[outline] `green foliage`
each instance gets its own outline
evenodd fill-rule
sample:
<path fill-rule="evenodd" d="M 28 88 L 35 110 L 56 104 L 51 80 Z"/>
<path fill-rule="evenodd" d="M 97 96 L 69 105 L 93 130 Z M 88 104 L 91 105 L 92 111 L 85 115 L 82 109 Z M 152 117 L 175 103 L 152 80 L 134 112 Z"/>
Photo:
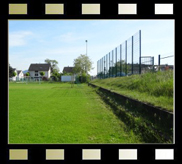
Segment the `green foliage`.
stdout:
<path fill-rule="evenodd" d="M 60 75 L 70 76 L 74 74 L 70 72 L 69 73 L 65 71 Z"/>
<path fill-rule="evenodd" d="M 53 69 L 52 76 L 51 76 L 54 81 L 60 81 L 61 74 L 55 69 Z"/>
<path fill-rule="evenodd" d="M 88 73 L 92 68 L 92 64 L 93 64 L 90 58 L 86 55 L 80 55 L 78 58 L 74 59 L 74 73 L 80 74 L 84 73 Z"/>
<path fill-rule="evenodd" d="M 9 63 L 9 77 L 13 77 L 13 69 L 10 65 Z"/>
<path fill-rule="evenodd" d="M 27 71 L 26 76 L 30 76 L 30 73 L 28 72 Z"/>
<path fill-rule="evenodd" d="M 79 77 L 78 77 L 80 82 L 82 83 L 86 83 L 90 82 L 90 75 L 85 73 L 81 73 L 83 74 L 79 75 Z"/>
<path fill-rule="evenodd" d="M 43 76 L 45 75 L 45 72 L 41 71 L 43 72 L 40 72 L 40 75 Z"/>
<path fill-rule="evenodd" d="M 132 97 L 143 101 L 148 102 L 154 105 L 159 106 L 166 108 L 171 111 L 173 108 L 173 73 L 172 69 L 167 71 L 159 72 L 154 73 L 150 72 L 144 74 L 138 75 L 134 75 L 123 77 L 100 79 L 93 80 L 92 83 L 115 91 Z"/>
<path fill-rule="evenodd" d="M 151 112 L 139 106 L 133 106 L 135 105 L 131 102 L 130 102 L 125 99 L 119 98 L 118 96 L 114 95 L 111 93 L 102 91 L 98 89 L 96 89 L 96 91 L 100 96 L 104 102 L 108 105 L 116 116 L 120 119 L 126 124 L 127 128 L 126 130 L 132 132 L 141 138 L 144 142 L 145 143 L 172 143 L 173 141 L 173 130 L 171 130 L 172 124 L 172 120 L 171 120 L 164 116 L 164 117 L 155 113 L 155 115 L 151 114 Z"/>
<path fill-rule="evenodd" d="M 55 71 L 53 70 L 57 70 L 58 73 L 59 71 L 59 69 L 57 65 L 58 63 L 58 61 L 54 60 L 46 59 L 45 62 L 51 65 L 51 73 Z"/>
<path fill-rule="evenodd" d="M 14 71 L 12 74 L 13 77 L 17 75 L 16 71 L 15 73 Z"/>
<path fill-rule="evenodd" d="M 104 71 L 99 73 L 98 72 L 98 77 L 103 78 L 111 77 L 115 77 L 119 75 L 124 76 L 127 74 L 131 73 L 131 64 L 126 64 L 126 63 L 123 59 L 121 62 L 119 61 L 116 63 L 114 63 L 114 66 L 110 66 L 108 70 L 105 70 L 105 74 L 104 75 Z"/>

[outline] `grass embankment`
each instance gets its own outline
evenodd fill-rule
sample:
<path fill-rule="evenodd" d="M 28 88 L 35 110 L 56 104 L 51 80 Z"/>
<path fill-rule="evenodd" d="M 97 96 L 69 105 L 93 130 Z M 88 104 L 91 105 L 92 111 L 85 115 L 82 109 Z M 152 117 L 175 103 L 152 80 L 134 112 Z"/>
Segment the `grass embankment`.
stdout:
<path fill-rule="evenodd" d="M 128 129 L 127 125 L 120 120 L 105 104 L 94 90 L 94 89 L 85 85 L 75 85 L 72 89 L 70 84 L 56 83 L 29 84 L 17 83 L 10 83 L 9 86 L 9 143 L 58 143 L 140 143 L 144 142 L 141 138 L 134 134 L 132 130 Z"/>
<path fill-rule="evenodd" d="M 121 77 L 102 79 L 97 79 L 90 82 L 94 84 L 100 86 L 118 93 L 131 97 L 140 101 L 145 102 L 151 104 L 155 106 L 158 106 L 167 110 L 171 112 L 173 111 L 173 71 L 169 70 L 168 71 L 152 73 L 147 73 L 139 75 L 134 75 L 126 77 Z"/>

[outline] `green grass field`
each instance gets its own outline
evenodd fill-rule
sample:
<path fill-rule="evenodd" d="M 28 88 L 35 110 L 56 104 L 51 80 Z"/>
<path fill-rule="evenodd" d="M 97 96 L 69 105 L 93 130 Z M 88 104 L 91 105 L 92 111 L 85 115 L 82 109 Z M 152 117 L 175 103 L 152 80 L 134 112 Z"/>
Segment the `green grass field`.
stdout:
<path fill-rule="evenodd" d="M 25 143 L 29 144 L 34 143 L 101 143 L 141 143 L 143 142 L 140 137 L 136 136 L 132 131 L 127 129 L 127 127 L 106 105 L 96 93 L 93 88 L 89 87 L 85 84 L 79 85 L 75 85 L 72 89 L 70 84 L 56 83 L 28 84 L 20 83 L 9 83 L 9 143 Z"/>
<path fill-rule="evenodd" d="M 121 77 L 102 79 L 97 79 L 90 82 L 94 84 L 103 87 L 118 93 L 140 100 L 140 101 L 152 104 L 152 105 L 161 107 L 173 113 L 173 71 L 169 70 L 167 71 L 152 73 L 151 72 L 139 75 L 134 75 L 126 77 Z"/>

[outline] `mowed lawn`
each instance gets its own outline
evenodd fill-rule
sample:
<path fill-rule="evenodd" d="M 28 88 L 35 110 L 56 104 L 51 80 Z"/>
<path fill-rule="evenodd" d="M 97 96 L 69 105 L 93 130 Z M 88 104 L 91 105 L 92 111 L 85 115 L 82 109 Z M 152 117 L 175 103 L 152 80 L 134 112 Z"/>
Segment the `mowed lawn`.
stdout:
<path fill-rule="evenodd" d="M 70 84 L 54 83 L 32 84 L 10 83 L 9 86 L 9 143 L 79 143 L 140 143 L 142 142 L 132 131 L 128 130 L 125 124 L 113 114 L 112 110 L 107 107 L 93 89 L 85 84 L 79 85 L 75 85 L 72 89 Z"/>

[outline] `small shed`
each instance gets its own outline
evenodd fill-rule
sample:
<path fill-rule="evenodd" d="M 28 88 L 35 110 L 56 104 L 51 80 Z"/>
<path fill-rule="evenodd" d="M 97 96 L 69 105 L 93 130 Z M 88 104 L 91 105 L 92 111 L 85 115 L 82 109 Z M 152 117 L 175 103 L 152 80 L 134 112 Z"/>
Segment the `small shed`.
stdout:
<path fill-rule="evenodd" d="M 64 82 L 68 82 L 75 81 L 75 75 L 72 76 L 68 75 L 64 75 L 62 76 L 61 77 L 61 81 Z"/>

